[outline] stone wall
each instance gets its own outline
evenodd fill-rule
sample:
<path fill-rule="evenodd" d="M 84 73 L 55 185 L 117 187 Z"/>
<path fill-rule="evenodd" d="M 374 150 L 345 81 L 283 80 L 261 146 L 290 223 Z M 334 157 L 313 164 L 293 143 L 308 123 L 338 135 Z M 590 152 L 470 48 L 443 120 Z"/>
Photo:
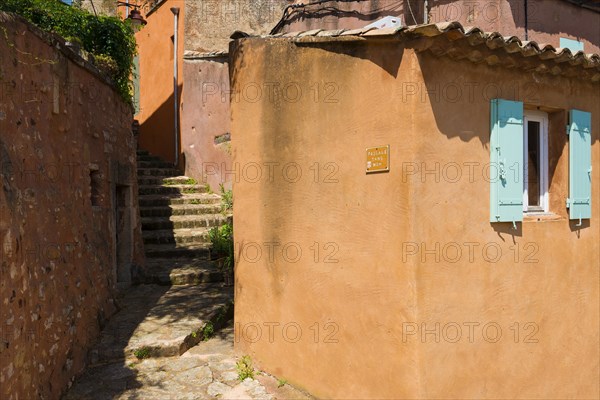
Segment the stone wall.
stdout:
<path fill-rule="evenodd" d="M 186 16 L 185 23 L 185 50 L 201 52 L 227 51 L 231 34 L 237 30 L 252 34 L 267 34 L 280 19 L 286 6 L 292 2 L 288 0 L 198 0 L 186 2 L 185 7 Z"/>
<path fill-rule="evenodd" d="M 93 0 L 95 1 L 87 0 L 76 0 L 72 2 L 76 5 L 79 1 L 81 8 L 86 10 L 93 14 L 94 12 L 98 15 L 108 15 L 112 16 L 116 15 L 117 11 L 116 1 L 110 0 Z M 135 3 L 132 0 L 131 3 Z"/>
<path fill-rule="evenodd" d="M 65 46 L 61 39 L 41 32 L 17 17 L 0 13 L 0 167 L 0 399 L 57 399 L 86 363 L 86 351 L 93 343 L 106 320 L 116 309 L 114 300 L 117 286 L 127 287 L 135 277 L 136 269 L 144 263 L 137 199 L 135 141 L 131 129 L 132 116 L 130 108 L 100 74 L 82 58 Z"/>

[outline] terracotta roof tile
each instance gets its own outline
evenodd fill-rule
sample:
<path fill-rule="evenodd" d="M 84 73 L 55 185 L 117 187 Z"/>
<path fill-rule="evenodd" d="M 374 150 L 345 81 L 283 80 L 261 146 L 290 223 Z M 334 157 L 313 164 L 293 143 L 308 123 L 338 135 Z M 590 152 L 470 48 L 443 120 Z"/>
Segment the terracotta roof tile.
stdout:
<path fill-rule="evenodd" d="M 534 41 L 523 41 L 515 36 L 504 36 L 497 32 L 484 32 L 480 28 L 471 26 L 463 27 L 459 22 L 451 21 L 433 24 L 416 25 L 393 28 L 376 29 L 376 28 L 345 30 L 341 29 L 328 31 L 324 30 L 314 30 L 302 32 L 293 32 L 269 37 L 298 38 L 306 36 L 313 36 L 330 38 L 351 36 L 370 37 L 390 37 L 405 38 L 446 36 L 450 40 L 466 39 L 471 46 L 475 46 L 485 43 L 487 47 L 495 51 L 503 50 L 507 53 L 519 53 L 525 57 L 537 56 L 542 60 L 553 60 L 558 63 L 568 62 L 572 65 L 583 65 L 587 68 L 600 67 L 600 56 L 596 54 L 585 54 L 581 51 L 573 53 L 568 49 L 556 48 L 548 44 L 539 44 Z"/>

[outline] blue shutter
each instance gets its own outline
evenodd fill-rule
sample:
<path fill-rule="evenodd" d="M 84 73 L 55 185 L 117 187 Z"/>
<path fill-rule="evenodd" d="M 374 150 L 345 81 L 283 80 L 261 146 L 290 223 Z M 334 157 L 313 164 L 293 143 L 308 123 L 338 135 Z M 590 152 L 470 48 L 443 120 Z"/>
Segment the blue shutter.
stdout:
<path fill-rule="evenodd" d="M 570 123 L 568 128 L 569 140 L 569 198 L 567 201 L 570 219 L 587 219 L 591 218 L 591 174 L 592 170 L 591 155 L 591 113 L 577 110 L 570 110 Z"/>
<path fill-rule="evenodd" d="M 566 38 L 560 38 L 560 45 L 559 43 L 560 48 L 567 48 L 573 53 L 575 53 L 579 51 L 584 51 L 584 45 L 583 43 L 579 41 Z"/>
<path fill-rule="evenodd" d="M 491 193 L 490 222 L 513 222 L 522 221 L 523 215 L 523 134 L 523 102 L 495 99 L 491 102 L 491 133 L 490 144 L 491 156 L 490 175 Z"/>

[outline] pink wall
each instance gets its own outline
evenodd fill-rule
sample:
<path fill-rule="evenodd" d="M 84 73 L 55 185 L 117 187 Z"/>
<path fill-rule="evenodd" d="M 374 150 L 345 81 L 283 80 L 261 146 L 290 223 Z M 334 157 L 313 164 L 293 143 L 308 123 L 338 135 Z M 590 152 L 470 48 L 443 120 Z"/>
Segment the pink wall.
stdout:
<path fill-rule="evenodd" d="M 185 57 L 183 71 L 185 84 L 183 92 L 181 131 L 181 139 L 184 169 L 186 175 L 194 178 L 199 182 L 208 183 L 213 191 L 218 192 L 220 183 L 235 180 L 235 175 L 229 172 L 231 168 L 231 161 L 229 135 L 230 131 L 230 107 L 229 74 L 226 54 L 215 57 L 201 58 Z M 215 139 L 222 142 L 216 144 Z"/>
<path fill-rule="evenodd" d="M 363 27 L 371 22 L 384 16 L 401 16 L 407 25 L 424 24 L 423 9 L 423 1 L 410 0 L 410 9 L 408 0 L 373 0 L 362 2 L 337 3 L 333 2 L 317 6 L 306 7 L 304 13 L 295 11 L 282 31 L 287 32 L 315 29 L 333 30 L 342 28 L 351 29 Z M 527 24 L 528 32 L 528 39 L 558 47 L 561 37 L 578 40 L 584 43 L 586 53 L 600 53 L 600 13 L 573 4 L 563 0 L 528 0 Z M 525 40 L 525 0 L 429 0 L 429 22 L 459 21 L 465 26 L 476 26 L 485 31 L 496 31 L 506 35 L 513 35 Z"/>

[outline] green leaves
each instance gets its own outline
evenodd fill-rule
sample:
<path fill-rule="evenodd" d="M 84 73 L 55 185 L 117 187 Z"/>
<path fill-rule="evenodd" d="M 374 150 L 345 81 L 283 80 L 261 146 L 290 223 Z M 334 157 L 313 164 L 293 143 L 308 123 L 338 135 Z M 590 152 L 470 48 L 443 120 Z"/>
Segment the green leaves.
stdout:
<path fill-rule="evenodd" d="M 229 255 L 233 256 L 233 224 L 225 224 L 218 227 L 214 227 L 209 230 L 209 237 L 213 246 L 213 250 L 215 254 L 229 256 Z"/>
<path fill-rule="evenodd" d="M 131 81 L 133 70 L 133 59 L 136 54 L 136 45 L 133 27 L 129 21 L 123 21 L 116 17 L 102 16 L 97 17 L 79 8 L 66 5 L 59 0 L 1 0 L 0 5 L 0 10 L 18 14 L 45 31 L 53 32 L 65 38 L 75 39 L 81 42 L 83 49 L 98 57 L 100 61 L 97 66 L 112 78 L 121 97 L 128 103 L 132 105 L 133 87 Z M 108 64 L 109 68 L 105 68 Z"/>

